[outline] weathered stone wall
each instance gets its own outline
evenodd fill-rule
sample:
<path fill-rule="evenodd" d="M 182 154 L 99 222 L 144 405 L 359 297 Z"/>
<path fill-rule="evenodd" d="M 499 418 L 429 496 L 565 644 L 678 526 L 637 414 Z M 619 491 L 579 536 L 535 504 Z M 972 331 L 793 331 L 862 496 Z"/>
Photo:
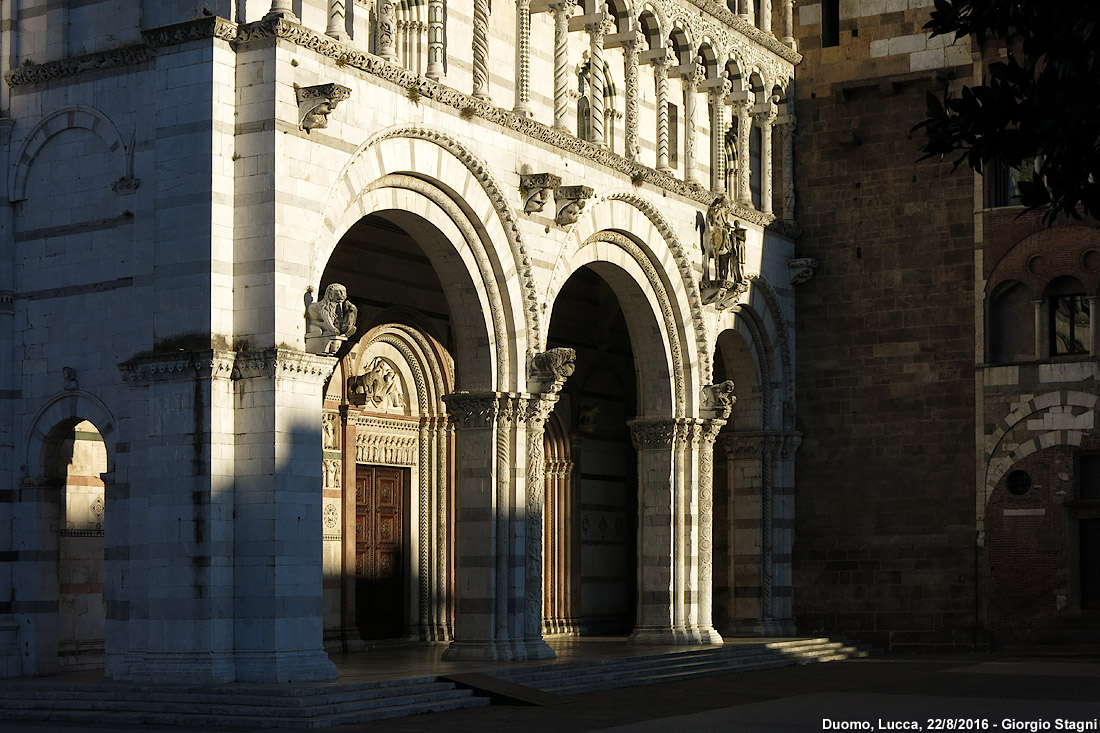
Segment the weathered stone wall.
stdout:
<path fill-rule="evenodd" d="M 949 163 L 918 163 L 918 139 L 908 131 L 920 120 L 933 73 L 950 76 L 968 72 L 969 53 L 941 47 L 923 37 L 924 2 L 841 3 L 839 46 L 821 48 L 819 3 L 800 6 L 799 45 L 805 54 L 797 86 L 799 219 L 803 226 L 798 255 L 821 261 L 815 276 L 798 289 L 798 402 L 803 441 L 798 454 L 797 511 L 794 557 L 795 613 L 801 631 L 843 633 L 891 649 L 969 648 L 975 641 L 974 410 L 973 177 L 964 171 L 952 176 Z"/>

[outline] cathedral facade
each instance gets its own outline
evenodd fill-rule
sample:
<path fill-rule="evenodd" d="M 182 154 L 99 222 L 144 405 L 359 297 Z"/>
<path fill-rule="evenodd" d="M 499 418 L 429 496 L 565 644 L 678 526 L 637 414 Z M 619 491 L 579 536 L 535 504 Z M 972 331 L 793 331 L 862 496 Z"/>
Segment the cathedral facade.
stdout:
<path fill-rule="evenodd" d="M 335 676 L 325 650 L 354 650 L 381 638 L 437 643 L 447 659 L 515 660 L 551 657 L 548 635 L 620 634 L 637 643 L 715 644 L 725 635 L 793 634 L 792 574 L 796 425 L 794 286 L 812 276 L 815 261 L 795 256 L 793 127 L 794 17 L 790 2 L 689 0 L 548 1 L 213 0 L 62 2 L 4 0 L 0 44 L 5 79 L 0 104 L 0 460 L 0 676 L 102 666 L 113 679 L 198 682 L 319 680 Z"/>

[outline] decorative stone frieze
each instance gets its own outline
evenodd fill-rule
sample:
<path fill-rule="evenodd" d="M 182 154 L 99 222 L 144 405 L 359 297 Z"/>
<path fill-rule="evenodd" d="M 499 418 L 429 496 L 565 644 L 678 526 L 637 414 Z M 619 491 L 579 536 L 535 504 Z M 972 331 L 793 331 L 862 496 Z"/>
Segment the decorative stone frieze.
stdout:
<path fill-rule="evenodd" d="M 520 193 L 524 201 L 524 212 L 529 213 L 542 212 L 545 206 L 553 197 L 555 188 L 561 185 L 561 180 L 560 176 L 548 173 L 540 173 L 536 174 L 520 174 Z"/>
<path fill-rule="evenodd" d="M 564 227 L 574 224 L 579 219 L 580 215 L 588 200 L 594 196 L 594 192 L 591 187 L 583 185 L 571 185 L 567 186 L 558 186 L 553 190 L 556 202 L 556 213 L 555 220 L 558 225 Z"/>
<path fill-rule="evenodd" d="M 537 353 L 532 356 L 528 374 L 531 393 L 544 393 L 555 394 L 559 392 L 568 377 L 574 373 L 576 353 L 572 348 L 559 347 L 551 349 L 546 352 Z"/>
<path fill-rule="evenodd" d="M 355 458 L 356 462 L 370 464 L 411 466 L 417 464 L 418 448 L 418 441 L 416 436 L 406 436 L 371 433 L 360 433 L 356 435 Z"/>
<path fill-rule="evenodd" d="M 136 355 L 127 361 L 117 364 L 124 379 L 130 386 L 142 386 L 152 382 L 185 380 L 197 377 L 220 377 L 227 378 L 235 374 L 235 363 L 238 356 L 233 351 L 210 349 L 209 350 L 156 352 Z"/>
<path fill-rule="evenodd" d="M 347 339 L 356 332 L 357 310 L 356 306 L 348 301 L 346 287 L 337 283 L 332 283 L 327 286 L 324 297 L 320 301 L 308 305 L 306 311 L 307 326 L 305 334 L 306 351 L 315 354 L 335 354 Z"/>
<path fill-rule="evenodd" d="M 788 267 L 790 274 L 790 284 L 795 285 L 803 283 L 809 280 L 812 276 L 819 263 L 815 258 L 796 258 L 788 261 Z"/>
<path fill-rule="evenodd" d="M 153 60 L 156 56 L 155 50 L 147 46 L 131 46 L 117 49 L 20 67 L 6 73 L 4 77 L 9 87 L 15 87 L 51 81 L 94 71 L 144 63 Z"/>
<path fill-rule="evenodd" d="M 142 36 L 148 45 L 157 48 L 211 38 L 217 38 L 227 41 L 233 41 L 237 39 L 237 24 L 227 19 L 215 16 L 203 18 L 153 29 L 142 31 Z"/>
<path fill-rule="evenodd" d="M 633 445 L 636 450 L 640 450 L 670 448 L 681 433 L 681 421 L 672 418 L 662 419 L 638 419 L 627 421 Z"/>
<path fill-rule="evenodd" d="M 296 95 L 299 111 L 299 128 L 308 132 L 313 129 L 325 128 L 328 124 L 328 116 L 340 102 L 350 98 L 351 90 L 347 87 L 333 83 L 297 88 Z"/>
<path fill-rule="evenodd" d="M 232 379 L 247 379 L 276 376 L 303 377 L 313 379 L 323 379 L 332 373 L 335 362 L 330 358 L 283 347 L 272 347 L 266 349 L 238 352 L 233 366 Z"/>

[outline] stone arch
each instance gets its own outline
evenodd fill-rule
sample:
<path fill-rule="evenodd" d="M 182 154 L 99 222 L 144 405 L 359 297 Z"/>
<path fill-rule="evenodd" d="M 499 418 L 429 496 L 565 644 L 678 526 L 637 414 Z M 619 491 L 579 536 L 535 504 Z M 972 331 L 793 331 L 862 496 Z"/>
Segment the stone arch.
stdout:
<path fill-rule="evenodd" d="M 642 4 L 637 12 L 639 25 L 646 37 L 647 43 L 650 49 L 654 48 L 654 42 L 660 45 L 667 36 L 670 28 L 668 19 L 660 5 L 647 1 Z"/>
<path fill-rule="evenodd" d="M 607 266 L 593 269 L 614 289 L 626 317 L 635 355 L 635 369 L 643 358 L 649 366 L 664 367 L 648 373 L 647 378 L 639 381 L 639 415 L 645 417 L 683 416 L 687 397 L 683 373 L 677 374 L 676 347 L 665 348 L 662 344 L 671 344 L 676 337 L 675 324 L 670 322 L 667 296 L 656 269 L 635 242 L 619 232 L 601 231 L 591 236 L 561 264 L 560 279 L 553 279 L 547 292 L 547 301 L 551 309 L 569 276 L 585 266 Z M 632 298 L 643 312 L 648 312 L 656 333 L 650 331 L 647 339 L 643 314 L 630 310 L 631 302 Z M 656 311 L 650 304 L 658 304 Z"/>
<path fill-rule="evenodd" d="M 499 365 L 500 389 L 511 390 L 522 389 L 525 369 L 514 366 L 540 349 L 538 300 L 530 260 L 514 212 L 503 191 L 490 174 L 490 168 L 462 144 L 440 131 L 405 126 L 380 132 L 360 146 L 334 180 L 323 207 L 323 228 L 314 242 L 311 257 L 311 282 L 318 283 L 325 264 L 342 236 L 359 217 L 362 207 L 356 202 L 374 182 L 389 174 L 400 173 L 419 180 L 433 200 L 450 212 L 447 218 L 464 220 L 461 226 L 477 235 L 464 241 L 482 264 L 478 275 L 487 289 L 499 294 L 491 304 L 494 321 L 511 325 L 509 342 L 518 359 Z M 507 249 L 493 244 L 507 242 Z"/>
<path fill-rule="evenodd" d="M 92 107 L 77 105 L 58 110 L 48 115 L 38 123 L 28 135 L 18 155 L 14 158 L 15 164 L 12 169 L 9 187 L 10 201 L 14 202 L 26 199 L 26 186 L 31 166 L 41 150 L 51 138 L 65 130 L 77 128 L 87 130 L 99 137 L 110 153 L 120 153 L 119 178 L 127 176 L 126 147 L 117 129 L 106 115 Z"/>
<path fill-rule="evenodd" d="M 31 481 L 50 480 L 49 465 L 57 448 L 57 431 L 60 426 L 71 426 L 85 420 L 93 424 L 107 444 L 110 437 L 114 435 L 116 420 L 105 404 L 97 397 L 82 390 L 69 390 L 51 397 L 38 411 L 31 420 L 26 440 L 25 462 L 22 467 L 23 478 Z M 108 471 L 113 470 L 113 464 L 108 462 Z M 109 456 L 113 455 L 113 451 L 109 451 Z"/>
<path fill-rule="evenodd" d="M 734 322 L 732 330 L 741 336 L 744 341 L 750 345 L 750 353 L 755 363 L 759 391 L 760 407 L 760 421 L 759 429 L 766 430 L 778 428 L 774 424 L 774 401 L 775 385 L 773 365 L 774 359 L 773 341 L 768 332 L 766 322 L 757 310 L 750 305 L 745 304 L 734 307 Z"/>
<path fill-rule="evenodd" d="M 748 293 L 750 303 L 757 314 L 767 314 L 766 319 L 761 315 L 761 320 L 769 337 L 774 354 L 773 358 L 778 371 L 782 398 L 785 404 L 795 405 L 794 369 L 786 320 L 778 294 L 762 274 L 750 274 L 748 278 L 750 285 Z M 784 414 L 782 418 L 784 430 L 793 428 L 793 414 Z"/>
<path fill-rule="evenodd" d="M 667 321 L 676 327 L 670 333 L 675 335 L 685 363 L 685 409 L 695 410 L 695 397 L 703 384 L 709 383 L 711 371 L 708 342 L 701 299 L 690 259 L 680 243 L 667 219 L 646 199 L 631 193 L 616 193 L 602 198 L 588 208 L 559 251 L 547 290 L 549 303 L 575 269 L 569 267 L 570 258 L 592 237 L 603 231 L 614 231 L 628 237 L 646 262 L 656 273 L 671 314 Z M 697 373 L 687 365 L 699 364 Z M 664 241 L 665 247 L 655 246 Z M 695 343 L 691 344 L 691 333 Z"/>
<path fill-rule="evenodd" d="M 985 452 L 986 465 L 984 491 L 979 498 L 979 518 L 984 514 L 984 507 L 997 483 L 1013 464 L 1039 450 L 1058 445 L 1079 446 L 1086 433 L 1081 430 L 1069 429 L 1045 431 L 1009 451 L 1002 449 L 1004 437 L 1029 417 L 1052 407 L 1079 407 L 1089 411 L 1100 409 L 1100 399 L 1096 395 L 1075 391 L 1055 391 L 1038 395 L 1016 406 L 1011 413 L 1003 419 L 986 439 Z"/>
<path fill-rule="evenodd" d="M 677 55 L 677 63 L 682 64 L 691 62 L 696 48 L 690 26 L 690 21 L 685 18 L 677 17 L 672 20 L 671 26 L 668 36 L 669 46 L 674 49 Z"/>

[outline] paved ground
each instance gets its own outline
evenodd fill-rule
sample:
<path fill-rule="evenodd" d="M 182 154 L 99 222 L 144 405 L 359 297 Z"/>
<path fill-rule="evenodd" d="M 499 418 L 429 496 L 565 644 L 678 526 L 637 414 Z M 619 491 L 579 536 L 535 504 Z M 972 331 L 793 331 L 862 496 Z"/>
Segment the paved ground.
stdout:
<path fill-rule="evenodd" d="M 1015 659 L 975 655 L 942 657 L 886 657 L 746 673 L 575 696 L 551 707 L 499 706 L 332 728 L 334 732 L 411 733 L 418 731 L 488 733 L 520 731 L 524 733 L 587 731 L 641 732 L 724 731 L 749 732 L 844 730 L 902 730 L 902 724 L 915 724 L 914 730 L 934 730 L 938 720 L 944 730 L 1100 730 L 1100 662 Z M 95 729 L 91 726 L 0 723 L 0 730 L 22 733 Z M 134 733 L 180 729 L 131 728 Z"/>

